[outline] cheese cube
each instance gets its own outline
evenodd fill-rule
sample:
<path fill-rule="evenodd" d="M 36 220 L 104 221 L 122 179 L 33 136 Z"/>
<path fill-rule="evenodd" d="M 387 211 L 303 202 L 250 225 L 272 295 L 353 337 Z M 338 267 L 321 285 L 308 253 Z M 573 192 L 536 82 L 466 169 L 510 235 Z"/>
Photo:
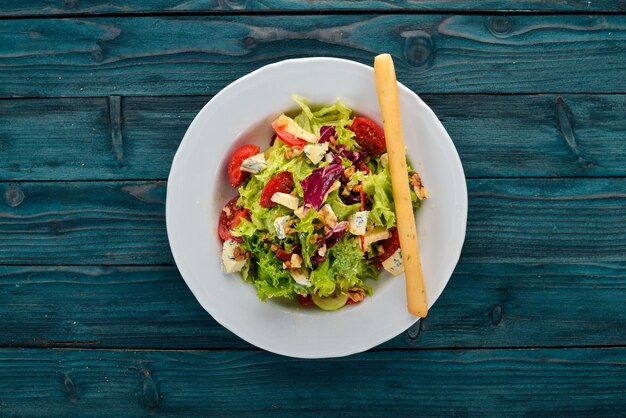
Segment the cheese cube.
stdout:
<path fill-rule="evenodd" d="M 285 229 L 290 218 L 289 216 L 280 216 L 282 217 L 277 217 L 274 222 L 274 227 L 276 231 L 277 236 L 280 240 L 286 238 L 286 234 Z"/>
<path fill-rule="evenodd" d="M 328 143 L 323 143 L 321 144 L 316 144 L 308 145 L 304 146 L 304 151 L 306 155 L 312 163 L 317 165 L 319 163 L 324 159 L 325 155 L 328 150 Z"/>
<path fill-rule="evenodd" d="M 225 272 L 228 273 L 238 272 L 242 270 L 245 265 L 246 260 L 236 260 L 234 254 L 235 249 L 239 247 L 238 243 L 232 240 L 226 240 L 223 244 L 222 260 Z"/>
<path fill-rule="evenodd" d="M 363 235 L 366 233 L 366 229 L 369 211 L 359 211 L 352 215 L 348 218 L 349 226 L 349 232 L 355 235 Z"/>
<path fill-rule="evenodd" d="M 329 204 L 326 204 L 321 207 L 319 211 L 319 215 L 324 224 L 332 228 L 336 226 L 338 219 L 334 212 L 332 208 Z"/>
<path fill-rule="evenodd" d="M 330 163 L 334 160 L 332 152 L 328 152 L 325 156 L 325 162 Z"/>
<path fill-rule="evenodd" d="M 304 206 L 300 207 L 295 210 L 294 209 L 294 213 L 299 219 L 303 219 L 305 215 L 304 210 Z"/>
<path fill-rule="evenodd" d="M 286 207 L 295 211 L 298 207 L 299 203 L 299 199 L 286 193 L 278 192 L 271 197 L 271 201 L 282 205 Z"/>
<path fill-rule="evenodd" d="M 291 269 L 289 271 L 291 275 L 295 282 L 301 285 L 306 287 L 311 286 L 311 282 L 308 280 L 308 276 L 304 270 L 300 269 Z"/>
<path fill-rule="evenodd" d="M 258 173 L 267 167 L 267 163 L 265 157 L 263 153 L 259 153 L 250 157 L 243 161 L 241 167 L 241 171 L 245 171 L 250 172 L 254 174 Z"/>
<path fill-rule="evenodd" d="M 401 249 L 398 248 L 390 257 L 383 261 L 382 265 L 385 270 L 396 276 L 400 274 L 404 271 Z"/>
<path fill-rule="evenodd" d="M 388 230 L 383 227 L 376 227 L 370 231 L 366 232 L 364 236 L 364 240 L 363 244 L 365 249 L 368 251 L 372 243 L 390 238 L 392 234 Z"/>

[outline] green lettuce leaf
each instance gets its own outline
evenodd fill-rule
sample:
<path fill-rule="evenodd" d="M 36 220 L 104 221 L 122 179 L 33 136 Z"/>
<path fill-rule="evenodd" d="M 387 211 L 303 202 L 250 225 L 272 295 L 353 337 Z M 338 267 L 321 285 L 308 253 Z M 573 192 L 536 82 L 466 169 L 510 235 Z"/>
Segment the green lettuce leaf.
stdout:
<path fill-rule="evenodd" d="M 369 214 L 368 222 L 372 222 L 376 226 L 382 226 L 390 229 L 396 225 L 395 207 L 393 200 L 390 171 L 386 168 L 376 174 L 372 173 L 364 179 L 362 184 L 365 192 L 373 198 L 373 203 L 372 208 Z"/>

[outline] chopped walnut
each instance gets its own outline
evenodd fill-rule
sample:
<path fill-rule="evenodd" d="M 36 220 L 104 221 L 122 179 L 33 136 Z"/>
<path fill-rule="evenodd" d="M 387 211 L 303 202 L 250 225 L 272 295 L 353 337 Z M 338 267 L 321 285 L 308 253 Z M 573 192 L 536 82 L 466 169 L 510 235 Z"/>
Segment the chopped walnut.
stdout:
<path fill-rule="evenodd" d="M 352 302 L 357 303 L 363 300 L 366 296 L 365 291 L 361 288 L 353 287 L 348 290 L 348 297 Z"/>
<path fill-rule="evenodd" d="M 353 166 L 349 166 L 351 167 L 347 167 L 344 171 L 343 174 L 347 179 L 351 179 L 354 175 L 356 171 L 356 168 Z"/>
<path fill-rule="evenodd" d="M 291 147 L 290 147 L 285 150 L 284 155 L 286 159 L 291 159 L 302 154 L 303 152 L 303 147 L 295 146 Z"/>
<path fill-rule="evenodd" d="M 292 267 L 291 263 L 290 261 L 287 261 L 283 262 L 283 268 L 286 269 L 291 269 Z"/>
<path fill-rule="evenodd" d="M 273 252 L 279 251 L 277 250 L 281 248 L 280 247 L 277 243 L 272 243 L 270 247 L 270 250 Z"/>
<path fill-rule="evenodd" d="M 427 198 L 428 198 L 428 192 L 424 185 L 423 185 L 420 177 L 418 173 L 416 171 L 411 177 L 411 185 L 412 185 L 419 200 L 423 200 Z"/>
<path fill-rule="evenodd" d="M 239 246 L 235 248 L 233 254 L 235 258 L 236 261 L 240 261 L 245 260 L 249 258 L 249 253 L 244 250 L 240 247 Z"/>
<path fill-rule="evenodd" d="M 319 234 L 313 233 L 310 238 L 310 242 L 311 244 L 315 244 L 320 241 L 321 237 Z"/>
<path fill-rule="evenodd" d="M 288 235 L 295 233 L 297 231 L 293 228 L 288 226 L 284 228 L 284 231 L 287 236 Z"/>

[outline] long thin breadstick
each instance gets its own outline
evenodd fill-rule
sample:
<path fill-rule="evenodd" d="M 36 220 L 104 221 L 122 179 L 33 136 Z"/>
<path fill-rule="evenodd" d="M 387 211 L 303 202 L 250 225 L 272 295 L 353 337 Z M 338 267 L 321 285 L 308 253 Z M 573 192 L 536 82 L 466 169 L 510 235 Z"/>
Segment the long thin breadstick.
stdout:
<path fill-rule="evenodd" d="M 405 272 L 408 311 L 412 314 L 421 317 L 427 317 L 428 308 L 420 259 L 416 227 L 409 186 L 404 142 L 401 121 L 396 76 L 393 61 L 389 54 L 382 54 L 375 57 L 374 70 L 377 93 L 382 116 L 392 183 L 393 195 L 397 220 L 397 227 Z"/>

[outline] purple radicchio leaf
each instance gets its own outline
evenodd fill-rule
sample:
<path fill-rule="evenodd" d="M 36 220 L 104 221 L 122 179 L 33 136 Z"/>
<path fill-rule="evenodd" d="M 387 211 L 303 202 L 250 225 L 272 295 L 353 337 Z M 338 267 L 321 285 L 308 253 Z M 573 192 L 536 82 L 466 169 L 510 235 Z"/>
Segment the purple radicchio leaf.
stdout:
<path fill-rule="evenodd" d="M 321 264 L 325 259 L 325 254 L 321 255 L 319 251 L 322 246 L 325 246 L 327 251 L 339 242 L 345 235 L 347 231 L 348 223 L 346 220 L 341 222 L 337 223 L 335 227 L 326 232 L 318 248 L 314 254 L 311 258 L 311 262 L 316 265 Z"/>
<path fill-rule="evenodd" d="M 332 126 L 322 126 L 320 129 L 320 137 L 318 141 L 318 143 L 323 143 L 329 141 L 330 136 L 336 136 L 336 131 L 334 127 Z"/>
<path fill-rule="evenodd" d="M 303 190 L 304 208 L 313 208 L 317 210 L 322 206 L 323 200 L 326 193 L 331 187 L 336 179 L 340 177 L 344 169 L 339 159 L 335 157 L 333 161 L 329 165 L 315 169 L 310 175 L 300 182 Z"/>

